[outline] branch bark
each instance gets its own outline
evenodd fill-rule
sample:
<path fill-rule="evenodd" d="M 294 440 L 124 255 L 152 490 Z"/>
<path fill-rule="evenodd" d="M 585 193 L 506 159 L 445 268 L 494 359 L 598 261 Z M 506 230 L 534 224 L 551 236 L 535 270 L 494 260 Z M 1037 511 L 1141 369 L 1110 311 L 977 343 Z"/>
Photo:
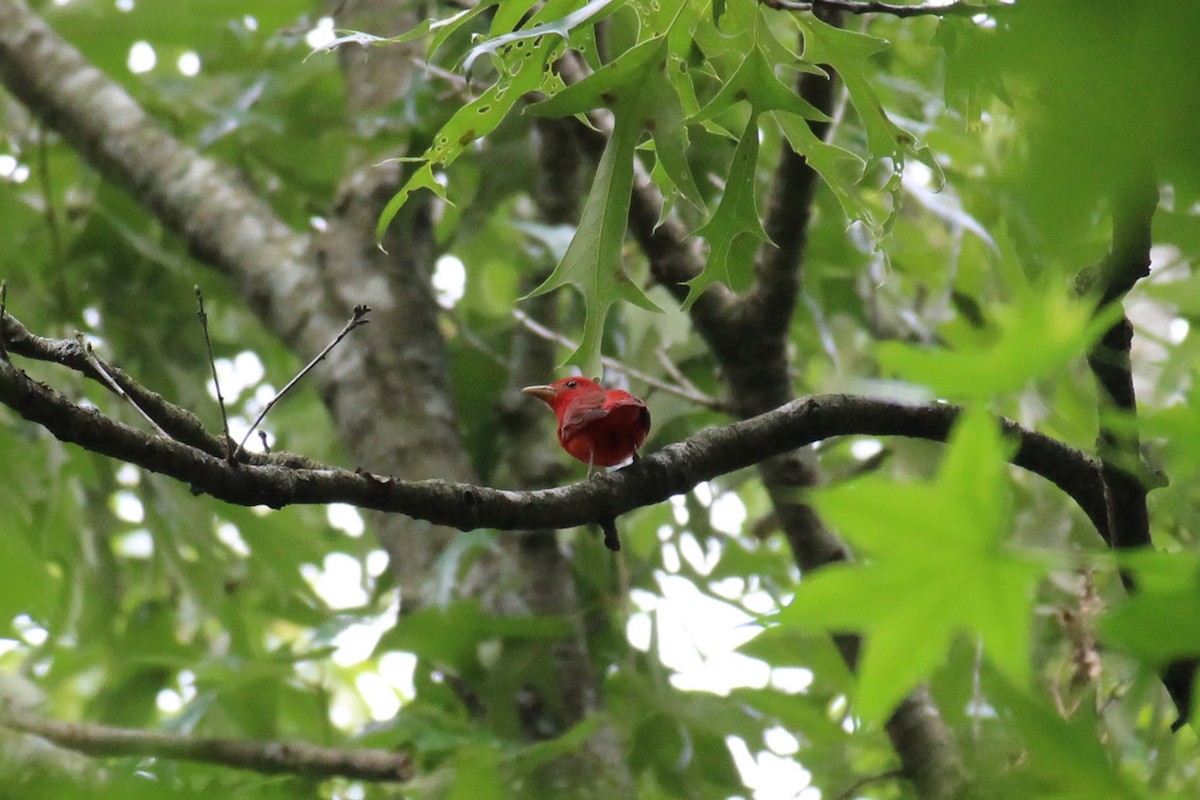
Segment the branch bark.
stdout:
<path fill-rule="evenodd" d="M 1097 384 L 1100 422 L 1097 444 L 1105 515 L 1106 539 L 1113 549 L 1134 549 L 1152 546 L 1147 498 L 1150 469 L 1141 457 L 1139 438 L 1135 427 L 1127 423 L 1137 419 L 1137 405 L 1133 379 L 1131 353 L 1134 327 L 1123 313 L 1088 354 L 1088 363 Z M 1146 170 L 1114 202 L 1112 247 L 1109 254 L 1093 272 L 1081 276 L 1082 283 L 1099 281 L 1099 288 L 1101 306 L 1117 303 L 1143 278 L 1149 275 L 1152 221 L 1159 199 L 1155 177 Z M 1194 704 L 1193 685 L 1200 657 L 1178 659 L 1161 670 L 1160 677 L 1179 713 L 1172 730 L 1177 730 L 1190 720 Z M 1132 577 L 1126 573 L 1121 574 L 1128 591 L 1138 590 Z"/>
<path fill-rule="evenodd" d="M 276 742 L 207 738 L 122 728 L 97 724 L 69 723 L 41 718 L 22 713 L 1 712 L 0 725 L 46 739 L 61 747 L 93 756 L 110 757 L 137 756 L 201 762 L 271 774 L 281 773 L 322 778 L 337 776 L 373 782 L 400 782 L 409 780 L 415 770 L 407 753 L 378 749 L 341 749 L 296 742 Z"/>
<path fill-rule="evenodd" d="M 343 502 L 363 508 L 397 513 L 465 530 L 487 527 L 502 530 L 573 527 L 612 517 L 687 491 L 698 484 L 828 438 L 847 435 L 902 436 L 944 442 L 961 410 L 945 404 L 907 405 L 888 400 L 844 395 L 816 396 L 794 400 L 761 415 L 721 427 L 710 428 L 643 458 L 630 467 L 563 487 L 519 492 L 439 479 L 410 481 L 305 461 L 297 468 L 289 456 L 263 457 L 262 463 L 229 464 L 222 456 L 130 427 L 91 407 L 81 406 L 44 384 L 34 381 L 14 364 L 0 361 L 0 402 L 63 441 L 175 478 L 193 489 L 233 504 L 281 507 L 286 505 Z M 1075 500 L 1094 523 L 1104 521 L 1105 509 L 1097 462 L 1062 442 L 1002 419 L 1003 430 L 1020 444 L 1011 462 L 1049 479 Z"/>

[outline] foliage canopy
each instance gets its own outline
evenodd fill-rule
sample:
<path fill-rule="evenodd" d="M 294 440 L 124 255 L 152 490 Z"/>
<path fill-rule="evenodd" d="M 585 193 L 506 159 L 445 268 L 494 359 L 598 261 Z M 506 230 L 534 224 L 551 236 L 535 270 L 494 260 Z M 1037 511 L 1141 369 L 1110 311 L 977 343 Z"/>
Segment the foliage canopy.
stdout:
<path fill-rule="evenodd" d="M 569 366 L 631 385 L 654 409 L 649 453 L 807 395 L 846 394 L 921 405 L 929 416 L 888 429 L 867 414 L 836 419 L 814 449 L 777 456 L 619 518 L 623 549 L 614 557 L 591 531 L 454 531 L 337 506 L 243 507 L 193 495 L 180 480 L 48 436 L 16 399 L 0 410 L 0 771 L 18 796 L 424 797 L 1194 797 L 1200 789 L 1195 731 L 1169 729 L 1193 676 L 1180 663 L 1200 656 L 1197 392 L 1200 228 L 1200 75 L 1194 67 L 1200 6 L 1163 0 L 1119 4 L 1048 0 L 899 11 L 881 3 L 724 0 L 495 0 L 414 8 L 364 0 L 336 4 L 337 31 L 306 2 L 46 3 L 0 0 L 0 85 L 0 276 L 7 281 L 3 397 L 28 374 L 126 424 L 148 428 L 129 405 L 14 335 L 12 323 L 64 341 L 81 329 L 97 355 L 221 430 L 191 286 L 202 284 L 219 378 L 236 435 L 358 302 L 375 306 L 370 332 L 356 331 L 268 416 L 270 448 L 417 482 L 420 477 L 529 490 L 583 478 L 557 454 L 544 409 L 522 406 L 518 388 Z M 243 771 L 164 756 L 80 760 L 66 749 L 38 750 L 14 719 L 25 715 L 240 741 L 287 740 L 404 754 L 405 781 Z M 89 116 L 71 94 L 57 36 L 135 100 L 150 121 Z M 210 179 L 251 205 L 202 213 L 169 190 Z M 1074 472 L 1005 433 L 1003 416 L 1079 454 Z M 697 454 L 682 446 L 633 469 L 652 484 Z M 121 181 L 166 141 L 184 145 L 159 175 Z M 947 401 L 963 407 L 952 427 L 931 421 Z M 122 124 L 140 147 L 115 144 Z M 21 36 L 44 19 L 53 34 Z"/>

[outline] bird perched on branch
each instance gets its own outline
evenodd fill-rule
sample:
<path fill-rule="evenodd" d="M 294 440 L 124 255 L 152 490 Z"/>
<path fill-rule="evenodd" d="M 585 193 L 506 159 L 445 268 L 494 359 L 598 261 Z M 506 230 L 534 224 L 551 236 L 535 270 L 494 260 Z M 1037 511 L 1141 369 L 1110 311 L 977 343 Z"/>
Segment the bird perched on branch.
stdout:
<path fill-rule="evenodd" d="M 623 390 L 606 390 L 596 382 L 582 377 L 567 377 L 549 384 L 525 387 L 522 392 L 547 403 L 558 419 L 558 438 L 562 448 L 578 460 L 589 465 L 589 473 L 593 466 L 615 466 L 631 458 L 636 460 L 638 448 L 644 443 L 651 426 L 650 412 L 642 400 Z"/>

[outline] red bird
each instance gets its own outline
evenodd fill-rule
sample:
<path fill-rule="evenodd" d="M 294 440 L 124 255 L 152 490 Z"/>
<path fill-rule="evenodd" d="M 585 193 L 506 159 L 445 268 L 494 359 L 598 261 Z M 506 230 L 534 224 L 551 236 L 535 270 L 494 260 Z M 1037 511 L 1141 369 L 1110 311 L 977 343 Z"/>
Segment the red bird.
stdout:
<path fill-rule="evenodd" d="M 573 457 L 589 465 L 614 466 L 632 457 L 636 460 L 638 448 L 644 443 L 651 426 L 650 412 L 642 400 L 623 390 L 606 390 L 596 382 L 580 377 L 568 377 L 551 384 L 525 387 L 522 391 L 547 403 L 558 419 L 558 436 L 561 446 Z"/>

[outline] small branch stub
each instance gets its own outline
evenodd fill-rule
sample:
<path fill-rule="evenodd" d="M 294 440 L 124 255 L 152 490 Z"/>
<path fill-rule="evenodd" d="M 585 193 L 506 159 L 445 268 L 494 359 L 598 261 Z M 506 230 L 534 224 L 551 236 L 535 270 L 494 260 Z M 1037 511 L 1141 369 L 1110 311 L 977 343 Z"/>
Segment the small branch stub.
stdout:
<path fill-rule="evenodd" d="M 621 546 L 615 518 L 608 518 L 599 522 L 604 535 L 604 544 L 606 548 L 614 552 L 620 551 Z"/>

